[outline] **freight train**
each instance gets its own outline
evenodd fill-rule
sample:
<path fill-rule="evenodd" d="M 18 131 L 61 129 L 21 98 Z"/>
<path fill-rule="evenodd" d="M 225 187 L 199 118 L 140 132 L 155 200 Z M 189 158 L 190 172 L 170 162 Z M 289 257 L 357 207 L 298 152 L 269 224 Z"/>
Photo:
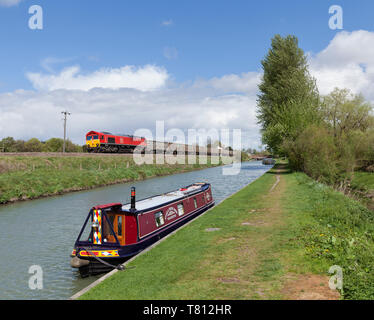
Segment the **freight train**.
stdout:
<path fill-rule="evenodd" d="M 130 135 L 123 135 L 117 134 L 117 135 L 106 132 L 91 131 L 86 134 L 86 146 L 88 152 L 103 153 L 133 153 L 136 148 L 142 152 L 171 154 L 186 155 L 194 154 L 199 155 L 201 154 L 211 156 L 232 156 L 232 152 L 220 147 L 213 147 L 191 146 L 186 144 L 166 142 L 162 142 L 151 140 L 145 139 L 147 138 Z"/>

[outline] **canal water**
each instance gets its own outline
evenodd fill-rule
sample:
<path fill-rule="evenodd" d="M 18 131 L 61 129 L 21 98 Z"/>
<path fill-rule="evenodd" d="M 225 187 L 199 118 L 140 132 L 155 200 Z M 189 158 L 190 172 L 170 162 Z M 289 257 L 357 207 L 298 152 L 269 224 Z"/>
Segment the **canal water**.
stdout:
<path fill-rule="evenodd" d="M 143 181 L 116 185 L 105 187 L 53 197 L 17 203 L 0 207 L 0 299 L 66 299 L 91 283 L 99 277 L 80 278 L 78 272 L 70 266 L 70 254 L 77 236 L 90 208 L 94 205 L 115 202 L 129 202 L 131 185 L 137 187 L 137 199 L 170 191 L 195 182 L 204 181 L 211 183 L 213 195 L 217 204 L 263 174 L 271 168 L 258 162 L 248 162 L 242 164 L 240 172 L 236 175 L 223 175 L 223 167 L 217 167 L 197 171 L 150 179 Z M 30 289 L 29 282 L 35 272 L 31 266 L 40 266 L 43 274 L 42 289 Z"/>

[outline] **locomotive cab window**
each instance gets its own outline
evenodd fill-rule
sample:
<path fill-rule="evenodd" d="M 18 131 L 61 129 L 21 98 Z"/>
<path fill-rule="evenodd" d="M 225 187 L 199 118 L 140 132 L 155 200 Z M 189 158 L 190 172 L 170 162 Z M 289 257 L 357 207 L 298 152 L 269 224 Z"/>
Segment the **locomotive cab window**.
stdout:
<path fill-rule="evenodd" d="M 99 139 L 98 138 L 98 135 L 94 135 L 93 138 L 95 140 Z"/>
<path fill-rule="evenodd" d="M 87 140 L 92 140 L 92 136 L 87 136 Z"/>

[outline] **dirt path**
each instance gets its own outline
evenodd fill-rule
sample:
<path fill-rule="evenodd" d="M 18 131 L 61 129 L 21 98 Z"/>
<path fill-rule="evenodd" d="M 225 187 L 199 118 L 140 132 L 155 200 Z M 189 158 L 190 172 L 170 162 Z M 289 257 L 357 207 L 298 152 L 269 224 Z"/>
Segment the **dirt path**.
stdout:
<path fill-rule="evenodd" d="M 247 246 L 239 248 L 243 255 L 251 258 L 252 267 L 245 270 L 243 274 L 233 279 L 222 279 L 222 281 L 240 281 L 245 278 L 251 289 L 248 297 L 258 299 L 280 299 L 303 300 L 335 300 L 340 298 L 339 293 L 330 289 L 328 284 L 329 278 L 321 275 L 307 274 L 303 275 L 287 272 L 288 266 L 284 265 L 286 260 L 284 256 L 287 252 L 277 251 L 277 238 L 273 236 L 283 228 L 287 228 L 287 218 L 282 208 L 282 202 L 287 191 L 287 182 L 283 174 L 287 172 L 285 168 L 279 168 L 276 172 L 276 180 L 267 193 L 262 196 L 263 209 L 251 210 L 252 215 L 242 222 L 243 226 L 253 227 L 253 231 L 246 236 Z"/>
<path fill-rule="evenodd" d="M 339 293 L 335 290 L 331 290 L 328 284 L 329 278 L 326 276 L 311 274 L 306 274 L 300 275 L 292 273 L 287 273 L 282 277 L 281 281 L 283 284 L 281 291 L 281 295 L 284 299 L 301 300 L 336 300 L 340 298 Z M 287 186 L 281 174 L 286 172 L 286 168 L 281 168 L 277 170 L 276 181 L 270 190 L 269 194 L 264 198 L 273 197 L 273 206 L 271 211 L 277 214 L 277 218 L 275 219 L 274 215 L 269 214 L 268 216 L 272 219 L 273 223 L 280 225 L 284 222 L 282 218 L 283 214 L 280 203 L 282 197 L 285 193 L 287 189 Z M 279 185 L 278 189 L 275 188 Z"/>

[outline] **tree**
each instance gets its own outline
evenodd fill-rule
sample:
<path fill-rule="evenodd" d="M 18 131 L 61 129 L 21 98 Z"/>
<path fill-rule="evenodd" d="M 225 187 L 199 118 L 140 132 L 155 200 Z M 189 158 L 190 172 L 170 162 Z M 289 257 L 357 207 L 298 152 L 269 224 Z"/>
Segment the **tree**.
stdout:
<path fill-rule="evenodd" d="M 298 39 L 294 36 L 289 35 L 285 37 L 276 34 L 272 40 L 271 46 L 265 58 L 261 61 L 263 69 L 263 77 L 259 87 L 260 93 L 258 96 L 258 111 L 257 115 L 259 122 L 262 126 L 263 139 L 263 143 L 268 145 L 269 149 L 276 152 L 279 151 L 285 139 L 296 139 L 299 134 L 304 130 L 306 123 L 314 123 L 320 121 L 319 110 L 319 96 L 315 81 L 309 74 L 306 56 L 304 54 L 303 50 L 298 47 Z"/>
<path fill-rule="evenodd" d="M 50 138 L 52 139 L 47 140 L 43 146 L 43 151 L 48 152 L 62 152 L 63 144 L 63 139 L 57 138 Z"/>
<path fill-rule="evenodd" d="M 14 149 L 15 151 L 13 152 L 25 152 L 26 150 L 25 145 L 25 141 L 23 140 L 16 140 L 14 145 Z"/>
<path fill-rule="evenodd" d="M 26 142 L 25 141 L 24 147 L 26 152 L 41 152 L 42 150 L 42 143 L 36 138 L 31 138 L 31 139 Z"/>
<path fill-rule="evenodd" d="M 5 152 L 25 152 L 25 141 L 23 140 L 16 140 L 12 137 L 8 137 L 3 139 L 0 141 L 0 151 Z"/>
<path fill-rule="evenodd" d="M 340 137 L 343 135 L 348 135 L 356 130 L 364 132 L 370 127 L 372 127 L 374 123 L 374 118 L 371 114 L 372 109 L 372 105 L 364 100 L 364 97 L 360 94 L 353 95 L 349 89 L 341 89 L 335 88 L 331 93 L 323 98 L 322 109 L 325 122 L 326 122 L 331 129 L 335 138 Z"/>

